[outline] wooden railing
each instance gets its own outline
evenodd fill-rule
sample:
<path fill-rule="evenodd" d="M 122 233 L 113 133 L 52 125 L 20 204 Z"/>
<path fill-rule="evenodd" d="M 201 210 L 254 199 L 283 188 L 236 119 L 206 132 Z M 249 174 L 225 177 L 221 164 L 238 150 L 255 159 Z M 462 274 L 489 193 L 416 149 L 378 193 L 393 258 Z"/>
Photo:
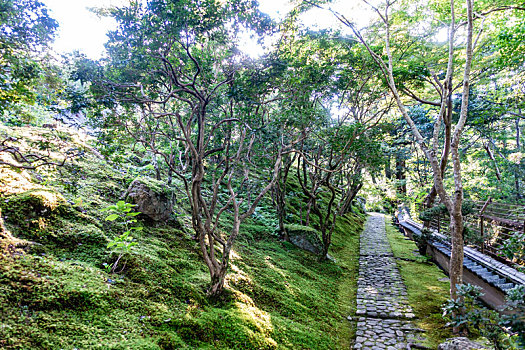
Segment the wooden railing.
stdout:
<path fill-rule="evenodd" d="M 505 260 L 509 263 L 514 264 L 525 265 L 524 259 L 515 259 L 511 260 L 503 256 L 502 249 L 506 241 L 515 235 L 521 233 L 525 233 L 525 206 L 494 202 L 490 200 L 483 202 L 482 201 L 474 202 L 473 212 L 465 217 L 465 223 L 468 228 L 464 238 L 466 243 L 470 246 L 485 254 Z M 441 214 L 434 217 L 430 223 L 431 228 L 435 229 L 440 233 L 447 235 L 449 224 L 449 216 Z"/>

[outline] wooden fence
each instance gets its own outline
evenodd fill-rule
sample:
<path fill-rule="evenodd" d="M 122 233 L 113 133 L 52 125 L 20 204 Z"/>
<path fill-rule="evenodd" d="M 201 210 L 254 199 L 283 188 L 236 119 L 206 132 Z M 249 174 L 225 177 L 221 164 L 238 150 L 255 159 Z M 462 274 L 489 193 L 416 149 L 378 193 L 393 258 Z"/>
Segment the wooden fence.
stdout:
<path fill-rule="evenodd" d="M 503 252 L 505 244 L 508 240 L 522 233 L 525 234 L 525 206 L 494 202 L 490 199 L 485 202 L 474 202 L 473 212 L 465 217 L 465 223 L 467 227 L 465 234 L 465 242 L 470 246 L 485 254 L 490 255 L 500 260 L 504 260 L 510 264 L 514 264 L 525 265 L 523 257 L 511 259 L 504 256 Z M 448 215 L 438 214 L 430 223 L 431 227 L 441 233 L 446 235 L 449 227 L 449 219 Z"/>

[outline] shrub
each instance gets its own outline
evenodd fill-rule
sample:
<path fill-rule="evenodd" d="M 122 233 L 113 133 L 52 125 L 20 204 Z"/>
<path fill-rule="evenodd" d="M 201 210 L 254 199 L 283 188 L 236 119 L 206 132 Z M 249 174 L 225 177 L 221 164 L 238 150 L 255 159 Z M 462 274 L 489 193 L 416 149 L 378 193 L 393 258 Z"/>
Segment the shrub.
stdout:
<path fill-rule="evenodd" d="M 491 342 L 497 350 L 502 349 L 520 349 L 525 344 L 525 340 L 523 334 L 525 329 L 524 325 L 525 297 L 525 286 L 519 286 L 508 292 L 506 304 L 503 309 L 518 311 L 512 315 L 503 315 L 494 310 L 487 309 L 480 301 L 480 297 L 483 295 L 480 287 L 467 284 L 458 286 L 458 300 L 449 299 L 443 308 L 443 316 L 449 319 L 449 325 L 465 330 L 469 332 L 477 331 Z"/>
<path fill-rule="evenodd" d="M 427 249 L 428 243 L 431 239 L 432 235 L 432 232 L 427 228 L 423 228 L 421 235 L 414 235 L 414 240 L 418 248 L 419 253 L 422 255 L 426 255 L 426 251 Z"/>
<path fill-rule="evenodd" d="M 111 205 L 106 208 L 102 209 L 102 211 L 114 211 L 104 219 L 107 221 L 116 221 L 117 219 L 124 225 L 125 229 L 123 233 L 116 237 L 108 243 L 107 248 L 111 248 L 119 254 L 116 260 L 111 266 L 107 264 L 104 265 L 108 272 L 115 273 L 117 267 L 120 260 L 124 254 L 130 253 L 132 248 L 137 244 L 131 235 L 131 231 L 138 231 L 144 228 L 137 226 L 129 226 L 137 222 L 137 220 L 133 218 L 141 213 L 131 211 L 135 205 L 122 201 L 118 201 L 115 205 Z"/>

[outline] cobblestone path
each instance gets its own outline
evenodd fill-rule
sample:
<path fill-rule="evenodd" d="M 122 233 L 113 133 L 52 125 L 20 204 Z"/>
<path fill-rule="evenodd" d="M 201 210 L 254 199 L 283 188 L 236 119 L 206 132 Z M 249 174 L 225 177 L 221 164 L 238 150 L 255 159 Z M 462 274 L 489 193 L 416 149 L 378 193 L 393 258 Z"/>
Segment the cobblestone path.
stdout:
<path fill-rule="evenodd" d="M 386 236 L 384 217 L 380 214 L 370 214 L 361 237 L 360 246 L 359 274 L 357 296 L 357 311 L 358 319 L 355 345 L 353 349 L 386 349 L 390 350 L 401 349 L 410 349 L 410 344 L 415 344 L 420 342 L 418 334 L 420 330 L 415 327 L 410 320 L 415 317 L 411 307 L 408 303 L 406 289 L 399 272 L 389 243 Z"/>

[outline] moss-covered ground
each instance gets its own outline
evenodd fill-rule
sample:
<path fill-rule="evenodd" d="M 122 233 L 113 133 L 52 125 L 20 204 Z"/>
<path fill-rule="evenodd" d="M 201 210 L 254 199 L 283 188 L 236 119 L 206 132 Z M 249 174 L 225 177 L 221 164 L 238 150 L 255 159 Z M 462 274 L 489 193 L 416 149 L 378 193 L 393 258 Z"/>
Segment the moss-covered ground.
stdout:
<path fill-rule="evenodd" d="M 0 348 L 13 349 L 348 349 L 355 330 L 346 317 L 354 314 L 359 236 L 363 221 L 362 216 L 350 214 L 338 220 L 330 253 L 338 262 L 319 262 L 315 256 L 275 237 L 270 200 L 266 201 L 258 213 L 244 223 L 234 249 L 224 298 L 212 302 L 206 298 L 209 276 L 187 223 L 186 205 L 179 199 L 173 220 L 160 224 L 139 218 L 139 223 L 145 229 L 132 233 L 138 244 L 122 260 L 122 272 L 109 275 L 103 264 L 113 263 L 117 256 L 106 247 L 110 240 L 122 233 L 123 226 L 103 220 L 107 213 L 100 210 L 118 201 L 134 177 L 148 175 L 149 168 L 129 160 L 119 164 L 106 162 L 84 138 L 66 132 L 34 128 L 2 128 L 0 134 L 18 137 L 27 150 L 46 142 L 58 160 L 63 143 L 84 151 L 83 156 L 67 162 L 64 167 L 45 167 L 32 171 L 0 167 L 0 207 L 7 228 L 12 236 L 27 241 L 25 251 L 0 250 Z M 301 198 L 297 195 L 290 203 L 296 209 Z"/>
<path fill-rule="evenodd" d="M 429 348 L 435 349 L 445 339 L 453 336 L 449 327 L 446 327 L 445 322 L 441 315 L 442 313 L 441 307 L 446 301 L 448 297 L 450 283 L 446 281 L 447 277 L 443 271 L 424 257 L 413 254 L 417 251 L 417 247 L 413 241 L 409 240 L 392 225 L 390 220 L 387 219 L 386 226 L 387 236 L 391 246 L 403 279 L 406 285 L 409 301 L 416 315 L 416 325 L 420 328 L 425 330 L 426 344 Z"/>

